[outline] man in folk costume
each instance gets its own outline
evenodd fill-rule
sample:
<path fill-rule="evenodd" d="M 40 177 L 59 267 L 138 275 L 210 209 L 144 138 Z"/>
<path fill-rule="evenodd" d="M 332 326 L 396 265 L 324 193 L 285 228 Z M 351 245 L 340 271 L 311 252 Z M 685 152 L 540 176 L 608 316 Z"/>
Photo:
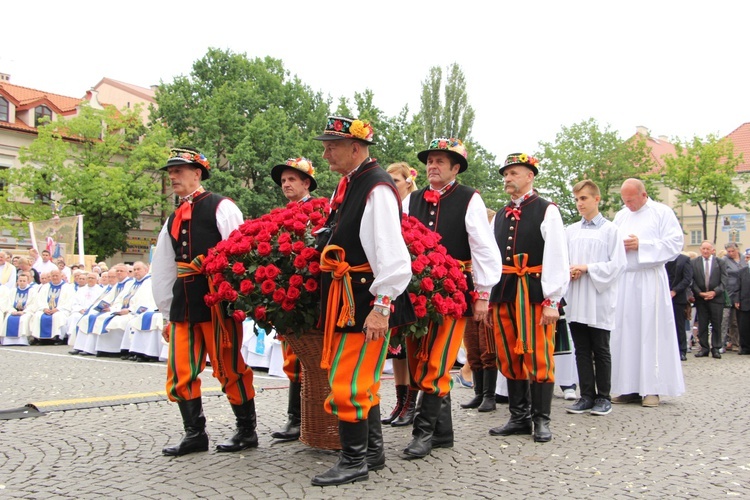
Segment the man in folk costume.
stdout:
<path fill-rule="evenodd" d="M 449 370 L 455 363 L 468 320 L 485 323 L 487 317 L 490 290 L 501 278 L 499 266 L 500 255 L 487 219 L 487 209 L 476 189 L 457 183 L 457 175 L 468 169 L 467 150 L 459 139 L 452 138 L 437 138 L 432 141 L 427 150 L 418 153 L 418 158 L 425 164 L 429 185 L 409 195 L 403 202 L 405 211 L 418 219 L 429 229 L 441 235 L 440 243 L 447 249 L 448 254 L 463 263 L 469 289 L 466 294 L 467 304 L 472 304 L 470 292 L 476 292 L 478 298 L 461 319 L 446 317 L 441 325 L 431 323 L 426 334 L 419 339 L 406 337 L 407 360 L 412 381 L 423 394 L 422 402 L 413 422 L 413 439 L 403 452 L 410 458 L 421 458 L 429 454 L 433 447 L 453 447 L 453 441 L 450 393 L 452 386 L 452 377 Z M 491 401 L 494 409 L 497 371 L 486 370 L 475 383 L 483 383 L 483 396 Z"/>
<path fill-rule="evenodd" d="M 128 359 L 135 355 L 130 354 L 131 340 L 130 323 L 134 318 L 138 310 L 144 311 L 148 309 L 155 310 L 155 304 L 152 293 L 151 284 L 151 277 L 148 273 L 149 267 L 142 261 L 136 261 L 133 265 L 133 282 L 128 291 L 118 303 L 114 304 L 112 319 L 108 323 L 106 327 L 108 335 L 112 335 L 114 339 L 120 338 L 119 352 L 123 353 L 120 359 Z"/>
<path fill-rule="evenodd" d="M 223 303 L 209 309 L 203 298 L 209 291 L 208 277 L 201 273 L 201 261 L 206 252 L 243 223 L 243 217 L 239 209 L 231 200 L 205 190 L 200 181 L 209 178 L 210 163 L 200 152 L 189 148 L 173 148 L 164 170 L 168 172 L 173 191 L 180 199 L 180 205 L 165 223 L 159 235 L 152 263 L 152 288 L 157 307 L 170 322 L 164 331 L 170 342 L 166 390 L 169 399 L 178 404 L 184 424 L 185 435 L 181 442 L 162 450 L 164 455 L 177 456 L 208 450 L 208 436 L 205 431 L 206 420 L 203 414 L 199 375 L 205 367 L 207 353 L 214 372 L 229 400 L 237 422 L 236 432 L 228 441 L 217 446 L 218 452 L 233 452 L 258 446 L 252 370 L 246 364 L 241 354 L 242 324 L 225 316 Z"/>
<path fill-rule="evenodd" d="M 121 263 L 114 266 L 114 268 L 118 281 L 110 295 L 105 299 L 105 303 L 101 314 L 98 314 L 91 325 L 89 332 L 95 335 L 89 341 L 94 341 L 93 351 L 98 356 L 120 356 L 120 346 L 122 339 L 122 333 L 117 331 L 111 333 L 108 329 L 108 325 L 115 317 L 122 307 L 123 300 L 130 292 L 135 281 L 129 275 L 127 265 Z M 87 345 L 86 351 L 90 353 L 92 349 L 91 345 Z"/>
<path fill-rule="evenodd" d="M 102 293 L 103 289 L 98 283 L 99 276 L 96 272 L 85 272 L 78 273 L 78 276 L 83 276 L 83 284 L 77 290 L 71 308 L 71 313 L 68 319 L 67 326 L 68 342 L 70 346 L 75 346 L 77 338 L 77 326 L 78 322 L 94 303 L 94 302 Z M 73 347 L 69 354 L 79 354 L 81 350 L 77 350 Z"/>
<path fill-rule="evenodd" d="M 637 179 L 628 179 L 621 185 L 621 197 L 625 207 L 616 214 L 613 223 L 618 226 L 626 253 L 627 265 L 624 273 L 620 276 L 615 321 L 611 339 L 612 363 L 612 392 L 620 395 L 612 399 L 613 403 L 639 403 L 646 407 L 658 407 L 661 396 L 680 396 L 685 389 L 675 330 L 670 291 L 665 264 L 677 257 L 683 247 L 684 235 L 674 211 L 670 207 L 650 199 L 642 182 Z"/>
<path fill-rule="evenodd" d="M 317 188 L 317 183 L 314 177 L 314 168 L 309 158 L 289 158 L 285 163 L 274 166 L 271 171 L 271 177 L 276 184 L 280 186 L 285 197 L 291 202 L 303 203 L 310 199 L 310 192 Z M 292 441 L 300 438 L 302 368 L 301 363 L 293 351 L 290 344 L 281 338 L 284 362 L 283 369 L 290 382 L 288 397 L 288 420 L 281 429 L 272 433 L 272 438 L 284 441 Z"/>
<path fill-rule="evenodd" d="M 102 290 L 99 296 L 93 300 L 76 324 L 76 339 L 73 345 L 73 350 L 69 351 L 69 354 L 79 354 L 83 356 L 96 354 L 96 335 L 90 332 L 99 314 L 105 314 L 104 309 L 108 308 L 113 299 L 114 290 L 118 283 L 116 271 L 113 268 L 102 274 L 106 281 L 106 285 L 102 286 Z"/>
<path fill-rule="evenodd" d="M 500 250 L 503 276 L 501 282 L 493 288 L 490 298 L 492 309 L 490 317 L 495 339 L 499 366 L 508 383 L 510 419 L 505 426 L 490 429 L 490 435 L 532 434 L 535 442 L 550 442 L 552 435 L 549 428 L 551 403 L 554 389 L 554 345 L 555 327 L 559 317 L 558 305 L 569 285 L 569 262 L 564 225 L 558 207 L 551 202 L 538 196 L 533 187 L 533 181 L 538 172 L 538 160 L 525 154 L 515 153 L 508 156 L 499 171 L 504 180 L 504 189 L 511 197 L 510 203 L 496 214 L 492 224 L 497 245 Z"/>
<path fill-rule="evenodd" d="M 129 359 L 141 362 L 153 361 L 159 358 L 162 348 L 163 315 L 158 311 L 153 295 L 152 282 L 148 266 L 140 261 L 133 264 L 134 272 L 136 280 L 144 280 L 138 291 L 131 300 L 128 308 L 130 312 L 123 342 L 129 337 Z"/>
<path fill-rule="evenodd" d="M 31 335 L 39 340 L 52 340 L 60 343 L 67 333 L 65 329 L 72 305 L 75 293 L 73 285 L 64 282 L 62 273 L 58 268 L 50 272 L 50 282 L 41 287 L 33 304 L 34 314 L 29 324 Z"/>
<path fill-rule="evenodd" d="M 32 285 L 32 278 L 29 272 L 20 271 L 17 276 L 17 286 L 12 293 L 4 299 L 0 296 L 0 309 L 3 313 L 2 325 L 0 325 L 0 345 L 29 345 L 28 336 L 28 324 L 31 314 L 27 307 L 28 304 L 33 301 L 38 287 Z M 0 295 L 3 295 L 2 288 L 0 286 Z"/>
<path fill-rule="evenodd" d="M 8 261 L 8 254 L 4 251 L 0 251 L 0 285 L 4 285 L 9 291 L 14 291 L 16 286 L 16 281 L 17 269 L 12 263 Z"/>
<path fill-rule="evenodd" d="M 378 393 L 381 374 L 387 351 L 389 329 L 414 321 L 413 307 L 404 293 L 411 277 L 411 260 L 401 233 L 399 196 L 391 178 L 369 154 L 369 147 L 373 142 L 373 130 L 370 124 L 357 119 L 332 116 L 328 120 L 324 133 L 316 138 L 324 143 L 323 158 L 327 160 L 331 170 L 343 176 L 332 198 L 332 212 L 319 236 L 319 246 L 322 250 L 321 263 L 321 323 L 324 333 L 321 367 L 330 371 L 331 393 L 325 401 L 325 410 L 339 418 L 339 433 L 342 449 L 337 463 L 327 471 L 314 477 L 311 484 L 321 486 L 337 485 L 369 479 L 368 471 L 382 470 L 385 463 Z"/>

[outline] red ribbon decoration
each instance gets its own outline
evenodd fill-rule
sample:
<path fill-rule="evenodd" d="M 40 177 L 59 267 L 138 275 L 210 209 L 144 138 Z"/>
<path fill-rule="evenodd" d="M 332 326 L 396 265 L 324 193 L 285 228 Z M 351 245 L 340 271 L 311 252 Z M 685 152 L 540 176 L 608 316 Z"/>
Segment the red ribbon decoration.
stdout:
<path fill-rule="evenodd" d="M 331 209 L 334 210 L 340 206 L 344 199 L 349 180 L 349 176 L 343 176 L 338 185 L 336 190 L 336 194 L 331 203 Z"/>
<path fill-rule="evenodd" d="M 192 216 L 192 204 L 185 201 L 179 206 L 175 212 L 174 220 L 170 232 L 173 238 L 176 240 L 178 239 L 181 226 L 182 222 L 185 221 L 191 220 Z"/>
<path fill-rule="evenodd" d="M 515 218 L 516 220 L 520 220 L 521 210 L 515 207 L 510 207 L 506 206 L 505 209 L 506 213 L 505 214 L 506 218 L 510 216 L 512 214 Z"/>
<path fill-rule="evenodd" d="M 424 192 L 424 199 L 429 203 L 437 203 L 440 199 L 440 194 L 439 192 L 434 190 L 429 189 Z"/>

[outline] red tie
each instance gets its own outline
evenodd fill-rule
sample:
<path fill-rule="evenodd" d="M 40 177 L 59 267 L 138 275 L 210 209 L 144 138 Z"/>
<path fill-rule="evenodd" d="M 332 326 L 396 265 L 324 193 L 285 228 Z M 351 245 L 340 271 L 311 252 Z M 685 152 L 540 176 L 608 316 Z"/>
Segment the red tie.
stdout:
<path fill-rule="evenodd" d="M 180 230 L 182 222 L 187 220 L 191 220 L 192 214 L 192 203 L 186 202 L 188 201 L 183 201 L 182 203 L 175 212 L 175 217 L 170 232 L 172 236 L 175 240 L 178 240 Z"/>
<path fill-rule="evenodd" d="M 349 176 L 345 176 L 341 178 L 341 179 L 337 187 L 335 195 L 331 204 L 331 209 L 334 210 L 340 206 L 344 199 L 349 180 Z"/>

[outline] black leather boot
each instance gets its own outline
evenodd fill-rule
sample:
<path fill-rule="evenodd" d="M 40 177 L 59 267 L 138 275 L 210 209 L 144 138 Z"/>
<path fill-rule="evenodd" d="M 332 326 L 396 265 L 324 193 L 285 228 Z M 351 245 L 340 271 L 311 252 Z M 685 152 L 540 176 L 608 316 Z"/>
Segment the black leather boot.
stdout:
<path fill-rule="evenodd" d="M 205 431 L 206 420 L 202 410 L 202 401 L 200 397 L 195 399 L 178 402 L 178 406 L 183 420 L 185 435 L 178 445 L 163 448 L 162 453 L 168 456 L 180 456 L 195 452 L 208 451 L 208 436 Z"/>
<path fill-rule="evenodd" d="M 453 447 L 454 441 L 454 434 L 452 424 L 451 401 L 451 395 L 449 392 L 443 399 L 431 442 L 432 448 L 449 448 Z"/>
<path fill-rule="evenodd" d="M 236 431 L 234 435 L 225 442 L 216 446 L 217 452 L 234 452 L 258 446 L 258 439 L 256 431 L 256 416 L 254 398 L 241 405 L 231 405 L 233 411 L 236 417 Z"/>
<path fill-rule="evenodd" d="M 414 420 L 416 409 L 416 402 L 419 390 L 411 387 L 408 387 L 406 399 L 401 412 L 397 418 L 391 422 L 391 426 L 398 427 L 411 425 Z"/>
<path fill-rule="evenodd" d="M 367 460 L 368 471 L 374 472 L 383 469 L 385 465 L 385 456 L 382 429 L 382 425 L 380 417 L 380 405 L 371 406 L 368 416 L 368 444 L 366 462 Z"/>
<path fill-rule="evenodd" d="M 299 439 L 300 435 L 301 419 L 301 382 L 290 382 L 288 396 L 288 419 L 284 426 L 279 430 L 272 433 L 270 437 L 283 441 L 291 441 Z"/>
<path fill-rule="evenodd" d="M 531 388 L 533 429 L 534 442 L 548 442 L 553 438 L 549 428 L 551 404 L 554 390 L 554 383 L 532 383 Z"/>
<path fill-rule="evenodd" d="M 408 390 L 408 385 L 395 385 L 396 393 L 396 404 L 391 413 L 389 417 L 382 419 L 382 424 L 390 425 L 399 415 L 401 412 L 405 403 Z"/>
<path fill-rule="evenodd" d="M 517 434 L 532 434 L 531 407 L 531 399 L 528 380 L 512 380 L 508 379 L 508 401 L 511 417 L 505 426 L 493 428 L 489 430 L 490 435 L 497 436 L 505 436 Z"/>
<path fill-rule="evenodd" d="M 368 441 L 368 419 L 352 423 L 339 420 L 339 434 L 342 448 L 337 463 L 327 471 L 312 478 L 311 483 L 316 486 L 332 486 L 367 480 L 369 478 L 367 461 Z"/>
<path fill-rule="evenodd" d="M 430 454 L 432 447 L 432 440 L 434 433 L 436 423 L 440 413 L 444 398 L 433 394 L 423 393 L 421 404 L 419 410 L 414 417 L 413 430 L 412 434 L 413 438 L 411 442 L 402 452 L 410 458 L 422 458 Z"/>
<path fill-rule="evenodd" d="M 481 404 L 483 400 L 483 393 L 484 381 L 483 376 L 484 370 L 478 370 L 472 371 L 473 381 L 474 396 L 472 399 L 465 403 L 460 404 L 460 407 L 464 409 L 469 409 L 478 408 Z"/>
<path fill-rule="evenodd" d="M 478 412 L 488 412 L 495 411 L 496 409 L 495 391 L 497 380 L 497 369 L 483 369 L 483 398 L 482 402 L 477 409 Z"/>

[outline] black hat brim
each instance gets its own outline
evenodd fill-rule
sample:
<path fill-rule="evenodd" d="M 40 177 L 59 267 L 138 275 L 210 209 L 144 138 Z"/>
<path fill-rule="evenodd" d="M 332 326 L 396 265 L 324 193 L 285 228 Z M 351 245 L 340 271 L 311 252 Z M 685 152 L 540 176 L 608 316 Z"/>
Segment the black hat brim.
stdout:
<path fill-rule="evenodd" d="M 310 192 L 314 191 L 317 187 L 317 182 L 313 177 L 306 173 L 298 169 L 289 166 L 284 164 L 280 164 L 273 167 L 271 171 L 271 176 L 274 182 L 281 187 L 281 178 L 283 171 L 287 169 L 292 170 L 296 172 L 310 180 L 310 185 L 309 190 Z"/>
<path fill-rule="evenodd" d="M 163 171 L 167 171 L 169 167 L 179 166 L 186 165 L 190 165 L 201 169 L 202 173 L 201 180 L 205 180 L 209 178 L 210 174 L 208 170 L 202 165 L 196 162 L 187 161 L 181 158 L 171 158 L 164 167 L 159 169 Z"/>
<path fill-rule="evenodd" d="M 459 154 L 453 151 L 444 149 L 429 149 L 420 152 L 417 154 L 418 158 L 422 163 L 426 165 L 427 163 L 428 156 L 430 152 L 442 152 L 449 153 L 453 158 L 460 166 L 458 173 L 461 173 L 467 170 L 468 166 L 468 162 L 466 158 Z"/>
<path fill-rule="evenodd" d="M 515 166 L 522 166 L 527 168 L 531 170 L 534 174 L 536 177 L 538 174 L 538 168 L 530 164 L 526 163 L 516 162 L 518 163 L 513 163 L 505 165 L 499 168 L 499 172 L 502 176 L 503 171 L 508 168 Z"/>

